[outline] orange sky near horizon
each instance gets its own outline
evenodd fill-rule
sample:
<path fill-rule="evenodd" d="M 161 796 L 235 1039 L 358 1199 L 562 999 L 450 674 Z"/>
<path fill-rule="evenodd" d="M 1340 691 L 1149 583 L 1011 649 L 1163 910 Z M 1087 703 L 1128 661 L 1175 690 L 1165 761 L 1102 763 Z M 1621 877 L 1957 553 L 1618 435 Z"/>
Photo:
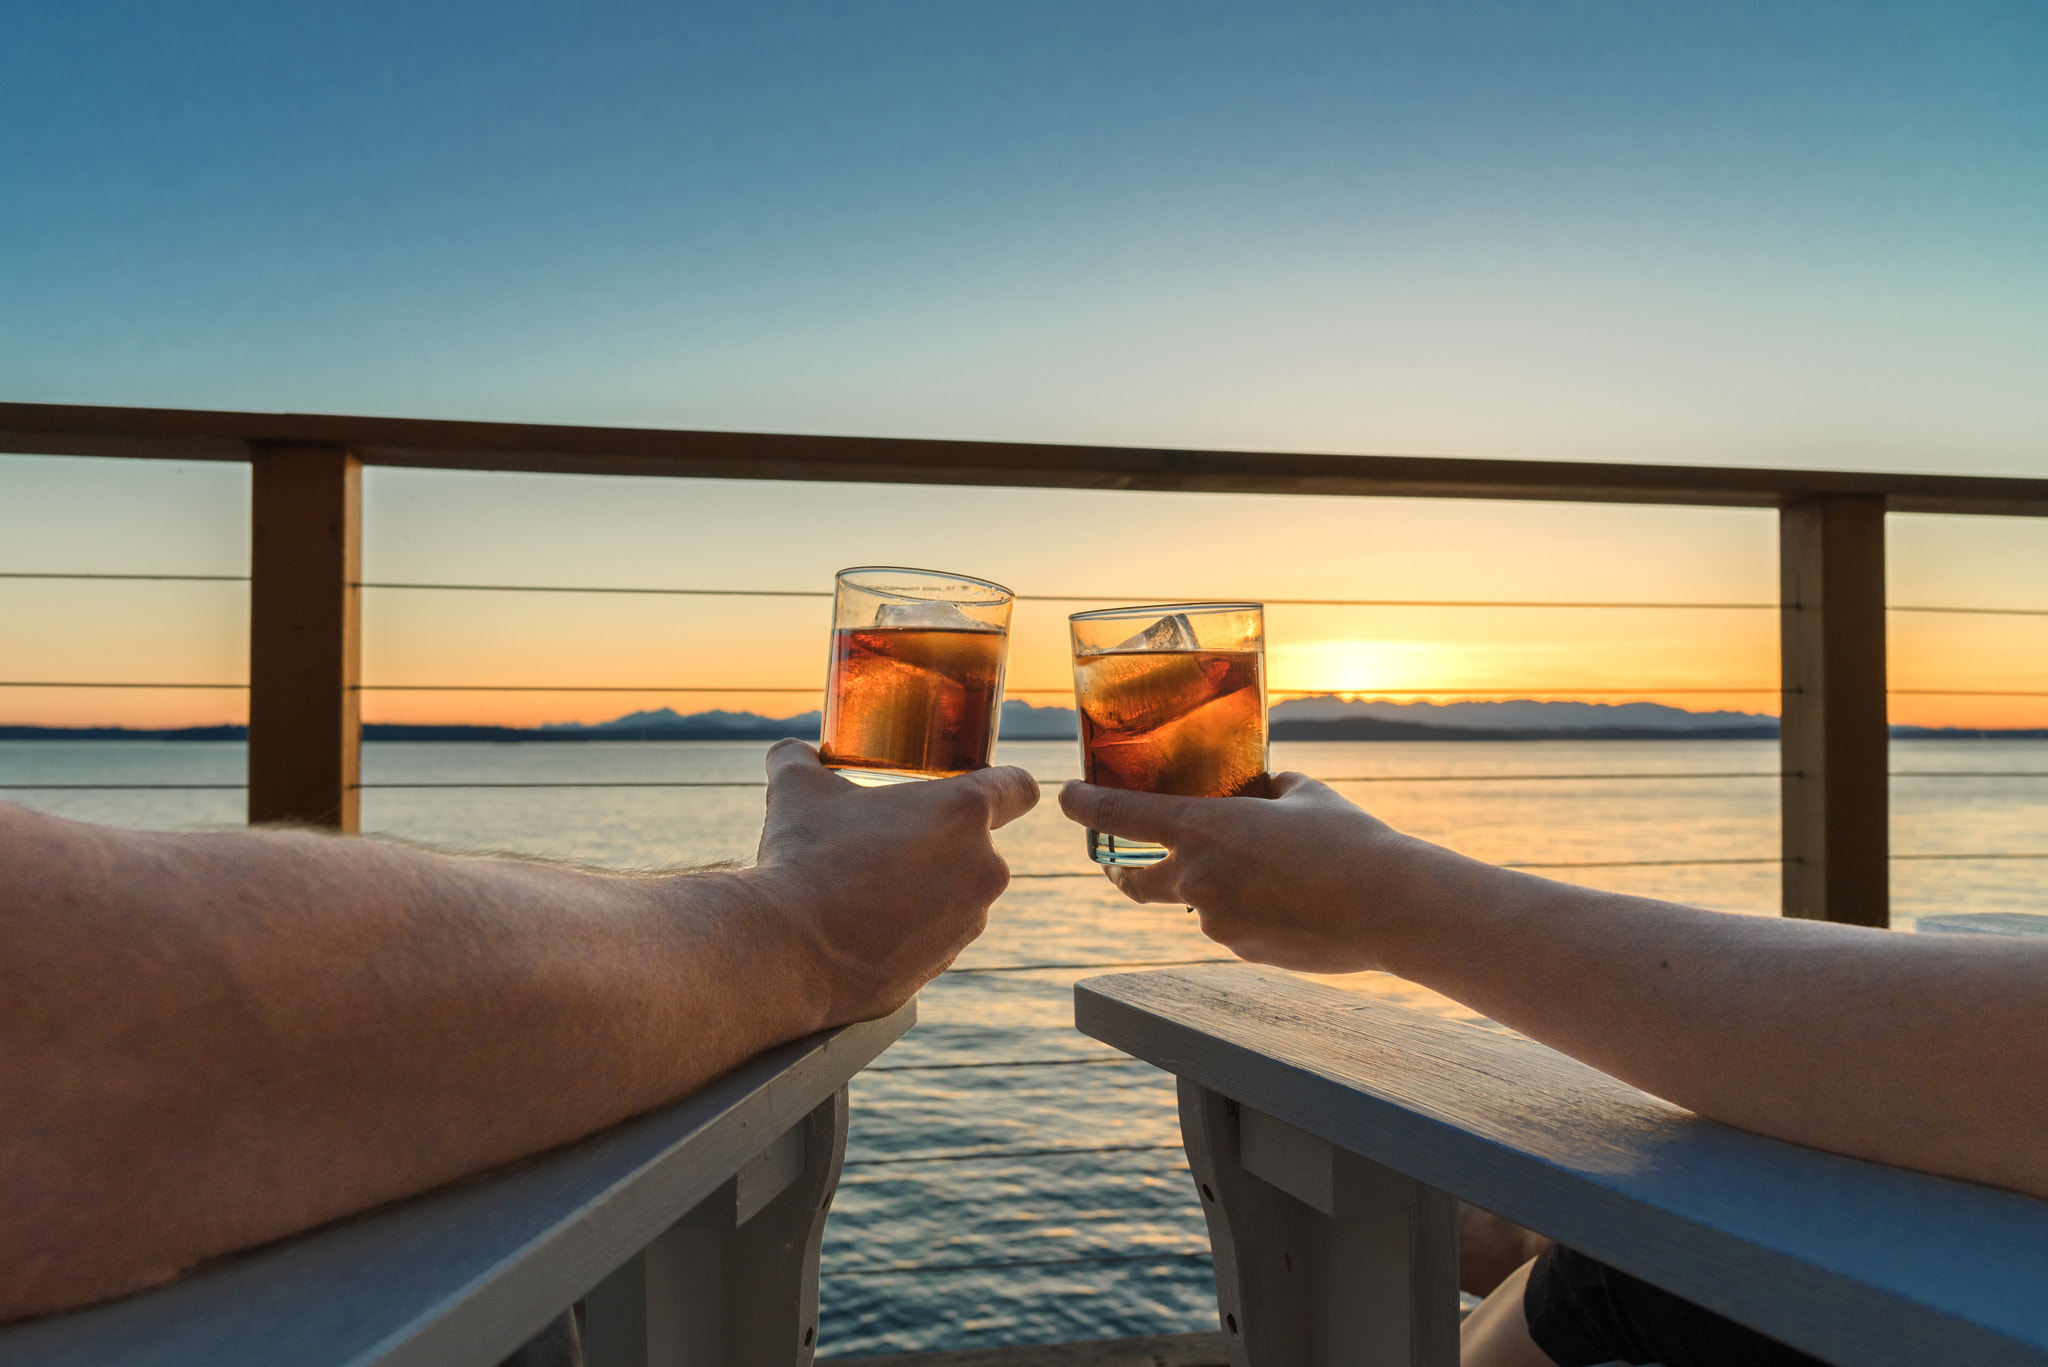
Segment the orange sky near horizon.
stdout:
<path fill-rule="evenodd" d="M 1478 502 L 672 481 L 372 469 L 366 476 L 366 581 L 828 590 L 833 570 L 854 563 L 916 563 L 990 577 L 1028 595 L 1081 594 L 1141 602 L 1164 597 L 1444 599 L 1770 603 L 1776 594 L 1774 517 L 1768 511 Z M 509 724 L 601 720 L 645 707 L 725 708 L 785 716 L 817 705 L 824 663 L 828 600 L 492 593 L 372 589 L 365 592 L 365 720 Z M 1615 702 L 1645 699 L 1698 710 L 1776 711 L 1777 627 L 1771 610 L 1274 606 L 1267 617 L 1272 688 L 1393 697 L 1428 689 L 1434 699 L 1542 695 Z M 240 467 L 0 456 L 0 572 L 241 574 L 247 570 L 247 471 Z M 246 588 L 239 584 L 0 580 L 0 680 L 240 681 L 246 668 Z M 1891 518 L 1890 600 L 1895 604 L 2048 609 L 2048 529 L 2027 519 Z M 1894 688 L 2048 691 L 2048 618 L 1893 614 L 1890 679 Z M 0 724 L 159 726 L 241 721 L 238 692 L 0 688 Z M 1008 675 L 1013 692 L 1041 705 L 1069 701 L 1064 616 L 1086 602 L 1020 602 Z M 1897 723 L 1999 727 L 2048 726 L 2048 698 L 1898 695 L 1891 711 Z M 705 693 L 380 691 L 393 684 L 701 687 Z"/>

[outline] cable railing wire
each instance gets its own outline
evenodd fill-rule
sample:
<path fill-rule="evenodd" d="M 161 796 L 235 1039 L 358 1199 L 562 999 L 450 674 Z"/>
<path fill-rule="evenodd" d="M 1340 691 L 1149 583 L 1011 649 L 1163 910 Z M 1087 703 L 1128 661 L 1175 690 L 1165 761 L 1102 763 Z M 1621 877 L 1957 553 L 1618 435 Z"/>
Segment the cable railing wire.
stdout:
<path fill-rule="evenodd" d="M 1160 1264 L 1183 1261 L 1207 1263 L 1212 1255 L 1205 1250 L 1172 1253 L 1109 1254 L 1068 1258 L 949 1263 L 895 1264 L 877 1268 L 844 1268 L 829 1265 L 820 1272 L 826 1277 L 885 1276 L 1113 1264 Z"/>
<path fill-rule="evenodd" d="M 0 580 L 106 581 L 145 582 L 218 582 L 249 583 L 249 575 L 183 574 L 179 573 L 97 573 L 75 572 L 0 572 Z"/>
<path fill-rule="evenodd" d="M 1774 864 L 1782 862 L 1779 857 L 1741 857 L 1662 860 L 1540 861 L 1499 862 L 1496 867 L 1521 870 L 1589 868 L 1684 867 L 1723 865 Z M 1021 878 L 1054 879 L 1095 879 L 1100 871 L 1057 871 L 1031 874 L 1011 874 L 1012 881 Z"/>
<path fill-rule="evenodd" d="M 1887 696 L 1985 697 L 2048 697 L 2048 690 L 1937 689 L 1927 688 L 1887 688 Z"/>
<path fill-rule="evenodd" d="M 1664 868 L 1782 864 L 1782 857 L 1743 857 L 1641 860 L 1540 861 L 1508 861 L 1499 863 L 1495 867 L 1522 870 L 1601 868 Z M 1893 854 L 1887 856 L 1890 860 L 1966 862 L 1980 860 L 2035 859 L 2048 858 L 2048 852 L 2024 852 L 1940 852 Z M 1097 879 L 1100 871 L 1053 871 L 1036 873 L 1011 873 L 1011 879 Z M 1111 967 L 1118 965 L 1073 965 Z M 1067 965 L 1042 965 L 1049 968 Z"/>
<path fill-rule="evenodd" d="M 0 791 L 246 791 L 246 783 L 140 783 L 133 784 L 111 783 L 12 783 L 0 782 Z"/>
<path fill-rule="evenodd" d="M 1127 1056 L 981 1061 L 921 1064 L 876 1065 L 863 1069 L 863 1074 L 995 1069 L 1017 1069 L 1051 1067 L 1124 1065 L 1144 1063 L 1146 1061 Z"/>
<path fill-rule="evenodd" d="M 947 975 L 968 975 L 1057 970 L 1082 970 L 1192 966 L 1235 963 L 1241 961 L 1232 957 L 1200 958 L 1112 962 L 1053 962 L 1001 965 L 955 967 L 944 970 Z M 1050 877 L 1096 878 L 1100 873 L 1078 872 L 1070 874 L 1042 875 Z"/>
<path fill-rule="evenodd" d="M 1458 687 L 1387 688 L 1367 690 L 1337 686 L 1309 688 L 1268 688 L 1268 695 L 1309 697 L 1342 695 L 1382 697 L 1436 696 L 1493 697 L 1578 696 L 1583 695 L 1628 696 L 1663 694 L 1706 695 L 1774 695 L 1784 691 L 1779 684 L 1748 686 L 1642 685 L 1621 687 L 1595 686 L 1493 689 Z M 358 692 L 664 693 L 723 694 L 784 694 L 823 695 L 825 686 L 686 685 L 467 684 L 357 684 Z M 1005 695 L 1070 695 L 1073 684 L 1042 686 L 1004 686 Z"/>
<path fill-rule="evenodd" d="M 2048 609 L 1974 607 L 1960 606 L 1905 605 L 1887 605 L 1886 611 L 1904 613 L 2040 617 L 2048 617 Z"/>
<path fill-rule="evenodd" d="M 1776 695 L 1786 691 L 1781 684 L 1743 686 L 1651 685 L 1485 689 L 1466 687 L 1428 687 L 1363 689 L 1332 686 L 1309 688 L 1268 688 L 1268 695 L 1288 697 L 1356 696 L 1377 698 L 1439 696 L 1482 698 L 1678 695 L 1718 695 L 1751 696 Z M 366 684 L 356 686 L 360 692 L 469 692 L 779 694 L 823 695 L 824 686 L 652 685 Z M 2048 690 L 1887 688 L 1887 694 L 1897 696 L 2048 697 Z M 1072 684 L 1044 686 L 1004 686 L 1005 695 L 1070 695 Z M 167 685 L 174 687 L 243 687 L 247 685 Z M 110 686 L 147 687 L 152 685 L 125 684 Z"/>
<path fill-rule="evenodd" d="M 1179 1142 L 1167 1143 L 1078 1146 L 1053 1146 L 1034 1148 L 992 1148 L 947 1152 L 846 1159 L 842 1166 L 846 1168 L 901 1165 L 934 1162 L 962 1162 L 1093 1154 L 1173 1151 L 1178 1152 L 1183 1148 Z"/>
<path fill-rule="evenodd" d="M 1476 775 L 1447 774 L 1338 776 L 1318 778 L 1323 783 L 1476 782 L 1529 782 L 1739 779 L 1780 778 L 1781 771 L 1700 771 L 1665 773 L 1480 774 Z M 766 788 L 766 780 L 678 780 L 674 781 L 452 781 L 356 784 L 356 789 L 517 788 Z M 1972 774 L 1977 777 L 2030 776 L 2048 777 L 2048 770 Z M 1079 780 L 1079 776 L 1052 778 L 1033 775 L 1035 781 L 1044 787 Z"/>
<path fill-rule="evenodd" d="M 1619 600 L 1375 599 L 1268 597 L 1257 600 L 1275 606 L 1422 608 L 1657 610 L 1772 611 L 1783 606 L 1776 602 L 1720 602 Z M 831 598 L 831 590 L 714 589 L 641 586 L 594 586 L 442 583 L 403 581 L 358 581 L 353 587 L 376 590 L 703 597 Z M 248 583 L 248 575 L 139 573 L 35 572 L 0 572 L 0 580 Z M 1016 596 L 1022 602 L 1172 605 L 1220 600 L 1173 595 L 1121 595 L 1025 594 Z M 2048 609 L 1918 605 L 1887 605 L 1887 611 L 1905 613 L 2048 617 Z"/>
<path fill-rule="evenodd" d="M 1319 778 L 1322 783 L 1443 782 L 1541 782 L 1736 779 L 1776 779 L 1784 776 L 1780 770 L 1759 771 L 1696 771 L 1595 773 L 1589 772 L 1522 774 L 1441 774 L 1340 776 Z"/>
<path fill-rule="evenodd" d="M 463 789 L 623 789 L 766 788 L 766 780 L 678 780 L 674 781 L 489 781 L 485 782 L 453 781 L 373 783 L 350 785 L 357 790 Z"/>
<path fill-rule="evenodd" d="M 1420 697 L 1491 698 L 1705 696 L 1771 696 L 1790 691 L 1779 685 L 1731 686 L 1651 685 L 1616 687 L 1606 685 L 1538 688 L 1416 687 L 1363 689 L 1344 686 L 1267 689 L 1269 695 L 1287 697 L 1415 698 Z M 359 684 L 352 690 L 363 693 L 430 693 L 799 695 L 822 696 L 824 686 L 507 684 Z M 57 680 L 0 680 L 0 688 L 245 691 L 250 686 L 245 682 Z M 2019 698 L 2048 697 L 2048 689 L 2000 689 L 1887 688 L 1887 696 Z M 1047 686 L 1005 686 L 1005 696 L 1071 695 L 1072 684 Z"/>
<path fill-rule="evenodd" d="M 0 681 L 0 688 L 52 688 L 203 690 L 222 690 L 227 691 L 246 690 L 250 685 L 246 682 L 174 682 L 152 681 L 65 681 L 34 680 L 30 681 Z"/>
<path fill-rule="evenodd" d="M 1782 779 L 1784 772 L 1777 769 L 1704 769 L 1671 773 L 1537 773 L 1533 775 L 1339 775 L 1317 778 L 1318 783 L 1632 783 L 1665 779 Z M 769 787 L 766 779 L 641 779 L 611 782 L 577 780 L 558 783 L 499 781 L 495 783 L 358 783 L 358 789 L 396 789 L 400 787 Z M 1891 779 L 2048 779 L 2047 769 L 1893 769 Z M 1055 780 L 1032 774 L 1040 787 L 1079 782 L 1079 774 Z"/>
<path fill-rule="evenodd" d="M 1255 600 L 1269 606 L 1416 608 L 1644 609 L 1651 610 L 1776 610 L 1778 603 L 1744 602 L 1544 600 L 1441 600 L 1268 597 Z M 382 581 L 362 581 L 355 586 L 364 589 L 429 591 L 656 595 L 702 597 L 762 597 L 828 599 L 834 595 L 831 590 L 763 590 L 690 588 L 460 584 Z M 1015 602 L 1090 603 L 1170 606 L 1226 600 L 1182 595 L 1016 594 Z"/>
<path fill-rule="evenodd" d="M 668 780 L 660 781 L 450 781 L 372 783 L 351 785 L 357 791 L 420 790 L 509 790 L 708 789 L 766 789 L 766 780 Z M 1783 776 L 1779 771 L 1688 771 L 1669 773 L 1478 775 L 1445 774 L 1320 777 L 1323 783 L 1456 783 L 1748 779 L 1775 779 Z M 243 783 L 146 783 L 0 782 L 0 790 L 39 791 L 171 791 L 244 790 Z M 1889 777 L 1923 779 L 2048 779 L 2048 770 L 1938 770 L 1934 771 L 1892 771 Z M 1041 786 L 1077 780 L 1037 777 Z M 1067 876 L 1015 873 L 1012 878 Z"/>

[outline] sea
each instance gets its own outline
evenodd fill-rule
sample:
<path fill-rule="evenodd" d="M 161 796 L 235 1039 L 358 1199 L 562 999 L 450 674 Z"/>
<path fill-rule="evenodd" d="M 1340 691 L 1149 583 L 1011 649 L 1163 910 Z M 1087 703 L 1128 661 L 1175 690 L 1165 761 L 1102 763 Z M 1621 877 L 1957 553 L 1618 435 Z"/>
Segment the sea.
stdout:
<path fill-rule="evenodd" d="M 918 1026 L 853 1083 L 853 1134 L 823 1253 L 821 1353 L 841 1358 L 1215 1329 L 1206 1232 L 1178 1143 L 1172 1080 L 1081 1036 L 1072 1029 L 1072 983 L 1121 966 L 1227 958 L 1181 908 L 1128 904 L 1086 860 L 1080 834 L 1049 801 L 996 837 L 1014 873 L 983 937 L 921 994 Z M 1545 876 L 1745 914 L 1775 915 L 1779 888 L 1777 747 L 1770 741 L 1276 742 L 1273 766 L 1318 775 L 1398 827 L 1488 860 L 1525 866 Z M 455 849 L 519 851 L 622 867 L 748 858 L 757 840 L 763 797 L 757 788 L 545 786 L 759 781 L 765 742 L 538 744 L 369 743 L 363 749 L 363 828 Z M 1894 925 L 1958 911 L 2048 911 L 2048 741 L 1902 740 L 1891 747 Z M 208 829 L 240 824 L 245 750 L 237 742 L 0 742 L 0 797 L 85 819 L 151 828 Z M 1499 1028 L 1425 989 L 1379 973 L 1327 978 L 1333 985 L 1485 1028 Z M 1053 784 L 1079 773 L 1072 742 L 1016 742 L 999 754 Z M 34 784 L 214 784 L 182 790 L 35 788 Z"/>

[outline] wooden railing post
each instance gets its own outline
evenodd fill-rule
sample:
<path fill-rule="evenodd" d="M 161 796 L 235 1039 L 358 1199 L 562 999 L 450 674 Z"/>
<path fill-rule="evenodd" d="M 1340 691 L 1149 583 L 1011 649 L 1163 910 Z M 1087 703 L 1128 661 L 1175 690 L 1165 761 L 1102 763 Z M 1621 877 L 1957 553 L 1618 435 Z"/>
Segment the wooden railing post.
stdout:
<path fill-rule="evenodd" d="M 1884 498 L 1870 495 L 1826 495 L 1789 502 L 1780 512 L 1782 718 L 1781 722 L 1783 915 L 1880 927 L 1888 925 L 1888 720 L 1886 686 Z"/>
<path fill-rule="evenodd" d="M 248 778 L 248 822 L 291 822 L 351 831 L 358 830 L 359 698 L 360 461 L 348 449 L 315 446 L 260 446 L 253 450 L 253 513 Z"/>

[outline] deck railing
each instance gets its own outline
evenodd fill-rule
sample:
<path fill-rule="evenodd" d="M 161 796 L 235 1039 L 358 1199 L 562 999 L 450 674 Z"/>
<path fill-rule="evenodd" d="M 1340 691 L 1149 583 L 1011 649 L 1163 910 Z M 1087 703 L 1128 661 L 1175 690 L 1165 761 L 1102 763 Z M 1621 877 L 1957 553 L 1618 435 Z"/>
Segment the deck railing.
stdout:
<path fill-rule="evenodd" d="M 1917 858 L 2042 858 L 2042 854 L 1892 854 L 1888 848 L 1888 779 L 1941 777 L 1943 772 L 1887 771 L 1887 693 L 1983 694 L 1994 690 L 1886 688 L 1886 613 L 1985 613 L 2048 617 L 2048 610 L 1886 604 L 1883 568 L 1886 511 L 2048 516 L 2048 480 L 1186 451 L 656 431 L 304 416 L 0 404 L 0 452 L 250 463 L 255 531 L 249 575 L 76 574 L 9 569 L 0 578 L 248 582 L 252 612 L 248 683 L 111 684 L 104 681 L 3 680 L 47 686 L 248 688 L 248 817 L 357 829 L 359 793 L 374 788 L 503 786 L 450 783 L 363 784 L 359 776 L 363 692 L 539 687 L 456 683 L 365 685 L 360 673 L 361 600 L 364 592 L 578 593 L 825 598 L 823 591 L 364 582 L 360 564 L 363 465 L 588 474 L 1777 507 L 1782 590 L 1776 603 L 1689 603 L 1335 599 L 1267 599 L 1297 606 L 1691 610 L 1777 613 L 1783 678 L 1744 689 L 1517 688 L 1514 694 L 1777 693 L 1781 697 L 1780 766 L 1682 774 L 1618 773 L 1323 775 L 1335 784 L 1626 781 L 1676 778 L 1780 782 L 1784 795 L 1779 857 L 1520 863 L 1534 869 L 1638 868 L 1669 865 L 1782 863 L 1785 913 L 1878 926 L 1889 921 L 1889 862 Z M 853 1159 L 848 1165 L 979 1162 L 1145 1148 L 1181 1167 L 1177 1144 L 1132 1146 L 984 1147 Z M 886 1065 L 871 1071 L 1116 1066 L 1129 1060 L 1091 1056 Z M 1045 1260 L 939 1261 L 837 1270 L 837 1276 L 891 1276 L 1041 1265 Z M 648 684 L 602 689 L 564 682 L 562 692 L 813 694 L 817 689 L 764 683 L 759 687 Z M 969 964 L 959 974 L 1142 967 L 1145 963 Z M 1207 1260 L 1202 1251 L 1074 1257 L 1057 1262 Z M 531 784 L 552 787 L 738 787 L 746 782 Z M 1066 694 L 1069 689 L 1026 682 L 1010 694 Z M 1094 877 L 1083 873 L 1024 871 L 1018 879 Z M 1023 594 L 1032 601 L 1098 601 Z"/>
<path fill-rule="evenodd" d="M 357 829 L 359 800 L 361 595 L 367 588 L 561 592 L 548 586 L 366 585 L 361 578 L 361 471 L 364 465 L 641 476 L 1767 507 L 1779 509 L 1781 678 L 1782 908 L 1787 915 L 1879 926 L 1889 923 L 1885 537 L 1886 512 L 2048 516 L 2048 480 L 1767 469 L 1243 452 L 659 430 L 0 403 L 0 452 L 246 462 L 253 468 L 248 779 L 248 818 Z M 1702 608 L 1769 608 L 1764 604 L 1670 604 Z"/>

